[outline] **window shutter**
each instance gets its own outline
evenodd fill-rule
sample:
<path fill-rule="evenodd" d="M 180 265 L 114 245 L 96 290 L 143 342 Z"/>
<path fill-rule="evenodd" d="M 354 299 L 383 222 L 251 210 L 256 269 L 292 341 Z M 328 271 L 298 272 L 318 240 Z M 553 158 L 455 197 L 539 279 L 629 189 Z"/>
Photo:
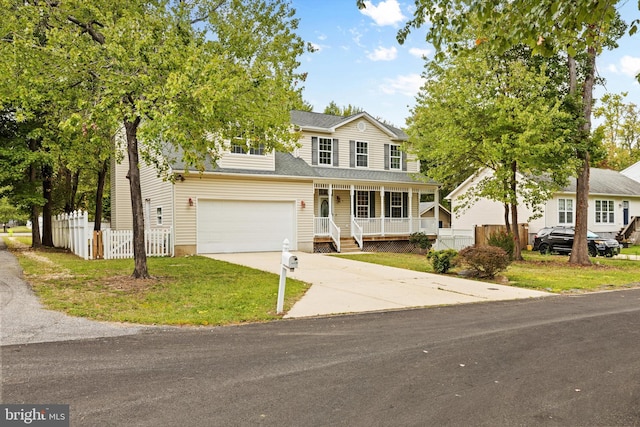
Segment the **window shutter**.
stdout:
<path fill-rule="evenodd" d="M 349 142 L 350 148 L 350 167 L 353 168 L 355 167 L 355 159 L 356 155 L 355 154 L 355 142 L 354 140 L 350 140 Z"/>
<path fill-rule="evenodd" d="M 404 218 L 408 218 L 409 217 L 408 212 L 408 193 L 404 192 L 403 195 L 403 216 Z"/>
<path fill-rule="evenodd" d="M 318 163 L 318 137 L 312 137 L 312 165 L 317 165 Z"/>
<path fill-rule="evenodd" d="M 384 206 L 385 212 L 385 217 L 387 218 L 391 217 L 391 201 L 390 192 L 385 192 L 385 208 Z"/>
<path fill-rule="evenodd" d="M 370 208 L 369 210 L 370 214 L 370 218 L 374 218 L 376 217 L 375 206 L 375 196 L 376 192 L 374 191 L 370 191 L 369 198 L 369 202 Z"/>
<path fill-rule="evenodd" d="M 402 169 L 403 171 L 407 171 L 407 157 L 405 152 L 401 152 L 402 165 Z"/>
<path fill-rule="evenodd" d="M 338 139 L 333 139 L 332 142 L 332 148 L 333 154 L 332 153 L 333 160 L 333 166 L 338 167 L 339 165 L 339 143 Z"/>
<path fill-rule="evenodd" d="M 384 168 L 385 170 L 389 170 L 390 168 L 390 144 L 384 144 Z"/>

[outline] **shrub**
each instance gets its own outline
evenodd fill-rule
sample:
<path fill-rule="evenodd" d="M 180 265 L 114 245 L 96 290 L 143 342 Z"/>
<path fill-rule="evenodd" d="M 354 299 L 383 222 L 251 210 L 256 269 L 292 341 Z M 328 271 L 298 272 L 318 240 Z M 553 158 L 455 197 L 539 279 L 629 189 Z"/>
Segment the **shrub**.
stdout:
<path fill-rule="evenodd" d="M 515 244 L 514 235 L 503 230 L 496 232 L 491 234 L 488 239 L 488 245 L 501 248 L 506 252 L 510 260 L 513 260 L 513 256 L 515 248 Z"/>
<path fill-rule="evenodd" d="M 433 267 L 433 270 L 438 273 L 443 274 L 447 273 L 454 264 L 454 260 L 458 254 L 457 250 L 451 249 L 445 249 L 447 250 L 431 251 L 427 254 L 427 258 L 430 259 Z"/>
<path fill-rule="evenodd" d="M 433 243 L 433 242 L 425 233 L 419 232 L 415 232 L 410 235 L 409 242 L 417 246 L 422 249 L 430 249 Z"/>
<path fill-rule="evenodd" d="M 471 268 L 479 277 L 494 278 L 495 274 L 506 269 L 511 262 L 509 255 L 501 248 L 494 246 L 480 246 L 476 247 L 468 247 L 459 252 L 459 262 Z"/>

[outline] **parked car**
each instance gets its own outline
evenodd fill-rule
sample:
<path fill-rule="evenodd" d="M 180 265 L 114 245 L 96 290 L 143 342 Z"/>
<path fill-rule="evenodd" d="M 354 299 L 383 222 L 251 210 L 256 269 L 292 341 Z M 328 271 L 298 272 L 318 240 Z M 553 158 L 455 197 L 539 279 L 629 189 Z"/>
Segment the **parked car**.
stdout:
<path fill-rule="evenodd" d="M 534 237 L 534 241 L 533 250 L 538 252 L 541 241 L 541 238 L 547 235 L 552 231 L 554 227 L 544 227 L 538 231 Z"/>
<path fill-rule="evenodd" d="M 572 249 L 574 236 L 575 231 L 573 227 L 556 226 L 552 227 L 548 230 L 542 229 L 543 233 L 536 234 L 537 248 L 542 254 L 549 253 L 570 253 Z M 603 238 L 589 230 L 587 233 L 588 251 L 590 256 L 594 257 L 598 255 L 602 256 L 611 257 L 620 253 L 620 244 L 614 239 Z M 534 247 L 536 243 L 534 240 Z"/>

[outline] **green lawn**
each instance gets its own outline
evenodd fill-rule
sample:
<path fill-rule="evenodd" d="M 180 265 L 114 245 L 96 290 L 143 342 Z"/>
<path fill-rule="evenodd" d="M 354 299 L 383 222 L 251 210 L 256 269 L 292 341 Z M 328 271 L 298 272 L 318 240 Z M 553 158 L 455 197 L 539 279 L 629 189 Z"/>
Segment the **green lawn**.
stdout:
<path fill-rule="evenodd" d="M 133 260 L 83 260 L 71 254 L 58 251 L 36 251 L 16 247 L 17 238 L 12 241 L 4 237 L 18 257 L 26 278 L 47 308 L 62 311 L 72 315 L 107 321 L 127 322 L 144 324 L 187 325 L 219 325 L 272 320 L 281 317 L 275 314 L 279 280 L 277 275 L 199 256 L 176 258 L 148 258 L 149 272 L 156 278 L 148 280 L 133 280 L 130 276 L 134 266 Z M 288 278 L 286 286 L 285 312 L 307 291 L 308 284 Z"/>
<path fill-rule="evenodd" d="M 628 260 L 620 260 L 598 257 L 592 259 L 594 265 L 586 267 L 576 266 L 568 264 L 568 256 L 556 255 L 541 255 L 535 252 L 523 252 L 524 261 L 512 263 L 505 272 L 499 273 L 499 277 L 503 279 L 502 283 L 510 285 L 553 292 L 576 292 L 640 286 L 640 261 Z M 424 255 L 410 254 L 373 253 L 353 255 L 339 255 L 345 258 L 425 272 L 433 272 L 431 265 Z M 450 274 L 457 274 L 455 267 Z"/>

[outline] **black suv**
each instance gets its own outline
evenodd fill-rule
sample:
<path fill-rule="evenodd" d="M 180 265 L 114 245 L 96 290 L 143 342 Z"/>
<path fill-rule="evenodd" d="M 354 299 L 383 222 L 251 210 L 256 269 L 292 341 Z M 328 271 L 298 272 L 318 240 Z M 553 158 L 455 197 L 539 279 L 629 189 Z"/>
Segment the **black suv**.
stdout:
<path fill-rule="evenodd" d="M 539 250 L 542 254 L 555 252 L 562 253 L 570 253 L 572 249 L 574 236 L 574 227 L 569 227 L 558 226 L 549 228 L 547 227 L 537 234 L 534 243 L 534 250 Z M 587 233 L 588 249 L 589 255 L 593 257 L 598 255 L 602 256 L 611 257 L 620 253 L 620 244 L 614 239 L 605 239 L 592 232 L 588 231 Z"/>

